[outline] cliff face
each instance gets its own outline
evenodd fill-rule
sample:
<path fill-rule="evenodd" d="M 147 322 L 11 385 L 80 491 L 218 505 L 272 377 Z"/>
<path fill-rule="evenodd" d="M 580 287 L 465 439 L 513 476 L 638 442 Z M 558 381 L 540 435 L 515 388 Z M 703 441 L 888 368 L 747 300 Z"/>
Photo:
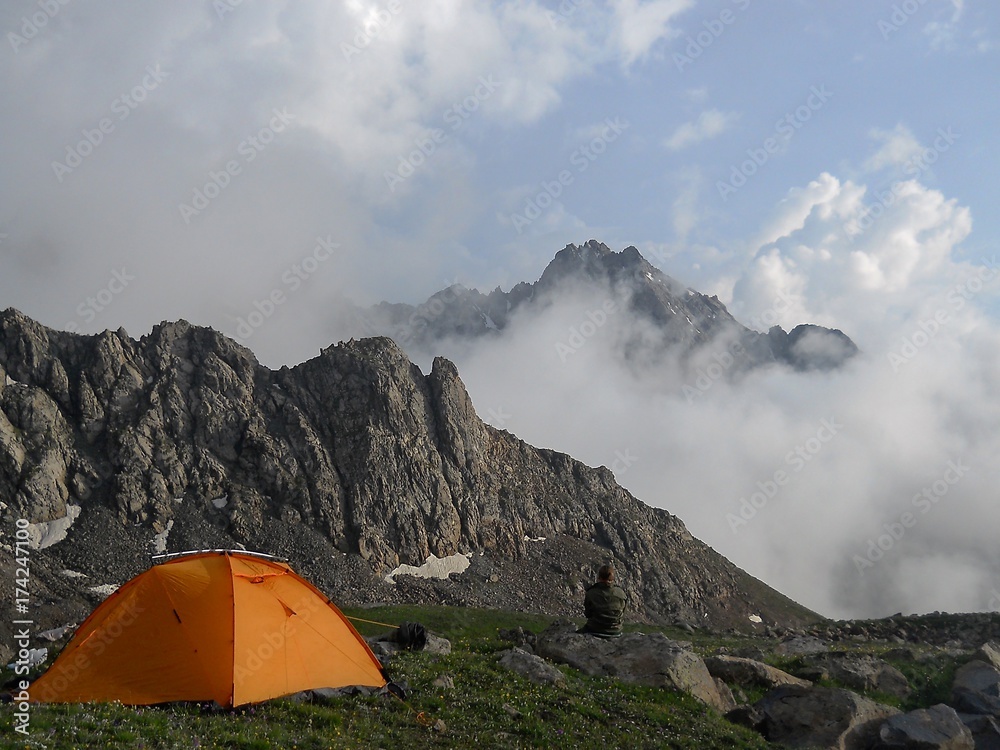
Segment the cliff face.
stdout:
<path fill-rule="evenodd" d="M 563 454 L 533 447 L 480 421 L 453 364 L 439 357 L 425 376 L 389 338 L 342 342 L 297 367 L 272 371 L 260 365 L 251 352 L 216 332 L 182 322 L 162 324 L 136 342 L 122 330 L 88 337 L 53 331 L 10 309 L 0 314 L 0 501 L 4 529 L 26 517 L 40 539 L 76 517 L 65 539 L 34 552 L 40 608 L 55 618 L 60 607 L 85 611 L 95 584 L 120 583 L 149 565 L 149 552 L 237 546 L 282 555 L 340 600 L 350 602 L 419 599 L 579 614 L 582 587 L 601 561 L 615 559 L 630 590 L 632 611 L 651 620 L 747 627 L 749 614 L 760 615 L 766 623 L 793 625 L 812 615 L 746 574 L 690 535 L 677 517 L 645 505 L 619 486 L 608 469 L 588 467 Z M 400 577 L 394 585 L 382 578 L 402 563 L 420 565 L 430 555 L 443 556 L 469 554 L 470 569 L 443 582 Z M 88 578 L 60 576 L 67 568 Z"/>

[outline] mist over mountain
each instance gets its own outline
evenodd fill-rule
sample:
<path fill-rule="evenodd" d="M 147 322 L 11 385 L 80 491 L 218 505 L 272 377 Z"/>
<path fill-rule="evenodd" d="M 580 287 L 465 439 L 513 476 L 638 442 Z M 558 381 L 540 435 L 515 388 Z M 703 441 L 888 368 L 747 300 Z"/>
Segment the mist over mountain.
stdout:
<path fill-rule="evenodd" d="M 844 334 L 829 311 L 811 320 L 812 298 L 780 285 L 744 324 L 717 300 L 661 273 L 634 248 L 616 252 L 594 241 L 560 250 L 537 281 L 484 293 L 453 284 L 418 305 L 381 304 L 341 321 L 344 330 L 391 334 L 421 366 L 440 354 L 457 363 L 479 414 L 492 425 L 511 430 L 536 445 L 558 447 L 592 465 L 605 465 L 636 497 L 681 516 L 695 534 L 757 576 L 818 611 L 841 617 L 885 616 L 895 612 L 978 611 L 1000 608 L 1000 559 L 992 530 L 998 520 L 992 487 L 998 443 L 994 425 L 1000 399 L 993 376 L 996 332 L 966 300 L 975 281 L 997 275 L 990 268 L 950 267 L 951 286 L 920 301 L 911 317 L 898 317 L 891 296 L 865 295 L 867 313 L 840 305 Z M 814 306 L 822 308 L 828 294 L 816 285 Z"/>

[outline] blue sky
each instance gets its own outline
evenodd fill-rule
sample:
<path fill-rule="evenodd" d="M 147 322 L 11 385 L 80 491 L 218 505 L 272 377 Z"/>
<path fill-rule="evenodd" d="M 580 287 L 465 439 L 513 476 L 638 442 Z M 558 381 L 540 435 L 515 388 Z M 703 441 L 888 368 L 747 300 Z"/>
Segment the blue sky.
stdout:
<path fill-rule="evenodd" d="M 3 298 L 54 326 L 75 320 L 84 331 L 126 324 L 143 331 L 159 320 L 184 316 L 232 333 L 241 312 L 319 236 L 332 236 L 343 252 L 294 302 L 300 334 L 290 339 L 282 324 L 271 327 L 264 359 L 301 360 L 335 332 L 315 316 L 319 298 L 345 292 L 359 301 L 420 300 L 452 280 L 483 288 L 535 279 L 558 248 L 595 237 L 618 249 L 635 243 L 681 282 L 715 294 L 749 316 L 760 302 L 736 291 L 767 222 L 779 220 L 792 192 L 831 177 L 826 206 L 850 185 L 868 192 L 838 210 L 857 210 L 902 177 L 969 212 L 970 229 L 950 250 L 951 258 L 975 263 L 994 252 L 998 228 L 995 143 L 998 9 L 988 3 L 945 0 L 846 3 L 788 2 L 775 9 L 755 0 L 663 0 L 380 3 L 268 3 L 222 0 L 149 10 L 113 2 L 99 8 L 31 2 L 8 4 L 1 13 L 5 100 L 1 182 Z M 134 270 L 136 285 L 93 317 L 75 312 L 123 264 Z M 241 172 L 195 218 L 180 211 L 234 157 Z M 572 179 L 538 219 L 526 225 L 510 220 L 565 169 Z M 267 128 L 274 109 L 287 111 L 290 123 L 261 149 L 238 150 L 245 138 Z M 105 117 L 112 131 L 72 170 L 58 168 Z M 573 163 L 609 120 L 628 126 L 591 161 Z M 719 187 L 749 158 L 748 151 L 767 156 L 744 185 L 722 198 Z M 125 112 L 119 96 L 137 88 L 158 65 L 162 78 Z M 388 178 L 411 153 L 421 162 L 402 182 Z M 933 147 L 940 130 L 956 134 L 946 152 Z M 925 148 L 935 163 L 911 169 Z M 813 89 L 829 93 L 807 109 Z"/>
<path fill-rule="evenodd" d="M 558 249 L 596 237 L 616 250 L 635 244 L 653 263 L 688 286 L 720 297 L 740 320 L 837 326 L 862 346 L 865 362 L 838 380 L 755 380 L 740 394 L 718 384 L 697 409 L 659 391 L 650 405 L 622 394 L 654 391 L 600 370 L 603 359 L 580 357 L 592 370 L 538 369 L 534 385 L 512 388 L 510 375 L 484 352 L 459 364 L 479 408 L 512 415 L 505 426 L 523 437 L 607 466 L 641 437 L 645 459 L 621 481 L 643 499 L 673 509 L 700 536 L 755 573 L 824 612 L 872 613 L 892 590 L 896 607 L 988 609 L 1000 562 L 979 529 L 996 527 L 995 421 L 1000 417 L 996 352 L 1000 351 L 998 244 L 1000 6 L 981 0 L 787 0 L 547 0 L 306 1 L 222 0 L 165 4 L 21 0 L 0 7 L 0 300 L 53 327 L 92 333 L 123 326 L 136 338 L 160 321 L 183 318 L 236 336 L 270 366 L 300 362 L 351 331 L 338 316 L 340 302 L 419 301 L 455 281 L 484 289 L 535 280 Z M 948 496 L 957 502 L 948 523 L 920 525 L 907 552 L 856 587 L 839 585 L 857 549 L 949 461 L 964 458 L 977 468 Z M 853 425 L 800 476 L 805 502 L 783 523 L 759 523 L 735 538 L 724 517 L 831 413 Z M 531 393 L 597 381 L 621 385 L 574 421 L 554 419 L 552 408 L 577 409 L 576 401 L 533 403 Z M 671 419 L 705 452 L 721 451 L 730 470 L 651 458 L 694 449 L 663 435 Z M 814 553 L 840 562 L 789 578 L 787 560 Z M 957 576 L 968 582 L 937 601 L 930 585 Z M 830 534 L 839 502 L 850 519 Z M 513 347 L 512 362 L 538 351 Z M 706 492 L 724 499 L 705 512 Z M 568 322 L 549 320 L 550 339 Z M 934 336 L 920 333 L 943 314 Z"/>

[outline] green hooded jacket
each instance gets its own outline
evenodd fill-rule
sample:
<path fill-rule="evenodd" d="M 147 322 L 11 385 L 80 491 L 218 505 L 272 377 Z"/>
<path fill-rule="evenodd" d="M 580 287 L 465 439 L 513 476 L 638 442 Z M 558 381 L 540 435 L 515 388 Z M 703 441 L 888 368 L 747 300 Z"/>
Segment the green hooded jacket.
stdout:
<path fill-rule="evenodd" d="M 626 596 L 624 590 L 616 584 L 599 581 L 587 589 L 585 597 L 584 608 L 587 622 L 583 629 L 586 632 L 607 635 L 620 635 L 622 628 L 622 623 L 626 602 Z"/>

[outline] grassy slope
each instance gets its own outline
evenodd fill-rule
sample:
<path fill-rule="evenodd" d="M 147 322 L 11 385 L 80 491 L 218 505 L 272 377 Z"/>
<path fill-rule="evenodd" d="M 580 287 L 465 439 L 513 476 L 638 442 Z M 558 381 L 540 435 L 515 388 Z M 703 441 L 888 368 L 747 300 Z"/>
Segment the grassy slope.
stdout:
<path fill-rule="evenodd" d="M 763 748 L 767 746 L 757 735 L 733 726 L 693 699 L 666 690 L 628 686 L 611 679 L 587 678 L 567 669 L 567 688 L 540 687 L 499 667 L 496 654 L 509 646 L 497 638 L 497 629 L 521 626 L 538 632 L 551 621 L 542 616 L 446 607 L 396 607 L 346 611 L 350 615 L 390 623 L 417 621 L 453 642 L 453 654 L 441 656 L 420 652 L 399 654 L 389 670 L 395 680 L 409 685 L 409 708 L 391 697 L 342 697 L 323 705 L 300 704 L 284 699 L 225 712 L 197 705 L 138 707 L 99 704 L 32 707 L 29 744 L 13 733 L 10 714 L 0 728 L 0 743 L 3 747 L 242 748 L 439 748 L 550 747 L 606 748 L 615 746 L 677 748 Z M 421 725 L 415 711 L 446 724 L 444 733 Z M 440 689 L 431 684 L 440 675 L 451 675 L 455 688 Z M 387 628 L 357 623 L 362 634 L 385 633 Z"/>
<path fill-rule="evenodd" d="M 589 678 L 565 667 L 567 687 L 537 686 L 499 667 L 496 654 L 510 646 L 497 637 L 498 628 L 520 627 L 539 632 L 552 620 L 544 616 L 450 607 L 403 606 L 345 611 L 349 615 L 389 623 L 417 621 L 452 641 L 453 653 L 444 657 L 423 652 L 399 654 L 389 669 L 395 681 L 408 684 L 410 708 L 389 697 L 346 696 L 321 705 L 303 704 L 284 699 L 234 710 L 220 710 L 198 705 L 135 708 L 118 705 L 33 706 L 29 744 L 12 732 L 10 714 L 0 727 L 0 746 L 64 748 L 96 747 L 161 748 L 516 748 L 520 747 L 599 748 L 620 747 L 694 749 L 769 747 L 759 736 L 733 725 L 692 698 L 663 689 L 630 686 L 608 678 Z M 947 667 L 935 665 L 929 670 L 901 664 L 924 701 L 942 691 Z M 666 630 L 669 637 L 693 640 L 695 649 L 706 655 L 722 645 L 737 648 L 752 644 L 750 638 L 689 635 Z M 447 728 L 441 733 L 418 722 L 417 710 L 431 721 L 442 720 Z M 387 632 L 384 627 L 357 622 L 358 630 L 367 635 Z M 444 674 L 453 677 L 455 688 L 435 688 L 433 681 Z"/>

